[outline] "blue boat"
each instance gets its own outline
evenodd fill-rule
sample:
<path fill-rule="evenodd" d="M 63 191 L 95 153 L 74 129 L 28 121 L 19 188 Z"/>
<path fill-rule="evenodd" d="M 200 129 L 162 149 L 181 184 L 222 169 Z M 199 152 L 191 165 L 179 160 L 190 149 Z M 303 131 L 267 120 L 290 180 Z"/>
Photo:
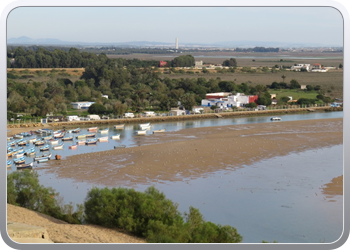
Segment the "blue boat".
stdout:
<path fill-rule="evenodd" d="M 41 146 L 45 144 L 45 141 L 41 140 L 39 141 L 37 141 L 33 144 L 36 146 Z"/>
<path fill-rule="evenodd" d="M 47 144 L 39 148 L 40 151 L 46 151 L 50 149 L 50 146 Z"/>
<path fill-rule="evenodd" d="M 97 138 L 93 138 L 95 139 L 87 139 L 85 143 L 87 145 L 96 144 L 97 142 Z"/>
<path fill-rule="evenodd" d="M 44 154 L 40 156 L 35 157 L 34 160 L 34 161 L 43 160 L 41 159 L 46 159 L 50 160 L 50 159 L 52 155 L 52 153 L 48 153 L 50 154 L 45 154 L 47 155 Z"/>
<path fill-rule="evenodd" d="M 72 141 L 73 140 L 73 136 L 68 136 L 70 137 L 64 137 L 60 140 L 65 141 Z"/>
<path fill-rule="evenodd" d="M 26 150 L 25 150 L 24 154 L 27 155 L 28 155 L 33 152 L 35 152 L 35 147 L 31 147 L 33 148 L 30 148 Z"/>
<path fill-rule="evenodd" d="M 7 167 L 11 167 L 12 165 L 12 161 L 11 160 L 7 160 Z"/>
<path fill-rule="evenodd" d="M 23 169 L 31 169 L 33 166 L 33 162 L 32 162 L 28 164 L 21 164 L 16 166 L 18 170 Z"/>
<path fill-rule="evenodd" d="M 25 157 L 20 157 L 22 158 L 15 159 L 12 161 L 16 164 L 20 164 L 25 163 Z"/>

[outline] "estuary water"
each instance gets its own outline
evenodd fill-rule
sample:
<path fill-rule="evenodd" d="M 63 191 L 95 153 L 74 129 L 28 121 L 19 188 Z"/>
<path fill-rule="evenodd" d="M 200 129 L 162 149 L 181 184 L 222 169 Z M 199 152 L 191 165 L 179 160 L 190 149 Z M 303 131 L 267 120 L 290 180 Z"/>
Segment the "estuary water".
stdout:
<path fill-rule="evenodd" d="M 336 145 L 263 160 L 236 170 L 223 170 L 205 174 L 199 177 L 185 179 L 181 181 L 153 182 L 146 185 L 136 184 L 131 187 L 142 192 L 149 186 L 154 186 L 161 191 L 170 199 L 179 204 L 179 211 L 188 212 L 190 206 L 198 208 L 206 220 L 223 225 L 227 224 L 236 228 L 243 237 L 243 243 L 259 243 L 264 240 L 271 242 L 275 240 L 281 243 L 328 243 L 336 241 L 342 235 L 343 221 L 343 195 L 326 195 L 322 188 L 334 178 L 343 175 L 343 145 Z M 154 123 L 146 136 L 135 136 L 135 132 L 138 128 L 137 124 L 126 124 L 124 130 L 116 130 L 110 125 L 109 137 L 117 133 L 121 134 L 121 140 L 113 140 L 93 146 L 82 146 L 75 150 L 67 149 L 73 142 L 65 142 L 64 149 L 59 151 L 52 150 L 54 154 L 59 154 L 63 157 L 76 154 L 108 150 L 112 149 L 115 145 L 125 145 L 129 148 L 158 142 L 154 140 L 151 134 L 152 130 L 165 128 L 167 132 L 190 128 L 271 122 L 269 116 L 258 116 L 256 117 L 242 117 L 188 121 Z M 76 181 L 72 178 L 60 179 L 40 168 L 35 168 L 39 175 L 40 182 L 45 186 L 54 188 L 64 199 L 64 203 L 82 204 L 88 191 L 93 187 L 105 187 Z M 343 112 L 314 112 L 302 114 L 281 115 L 282 121 L 290 121 L 314 119 L 339 118 L 343 117 Z"/>

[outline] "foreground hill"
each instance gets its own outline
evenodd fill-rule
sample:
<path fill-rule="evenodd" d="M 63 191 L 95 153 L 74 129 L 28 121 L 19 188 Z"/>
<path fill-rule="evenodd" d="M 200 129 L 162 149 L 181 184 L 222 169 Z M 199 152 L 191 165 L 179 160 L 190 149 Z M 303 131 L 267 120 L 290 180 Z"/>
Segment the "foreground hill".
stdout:
<path fill-rule="evenodd" d="M 47 231 L 51 240 L 56 243 L 146 243 L 143 239 L 126 234 L 113 229 L 109 229 L 93 225 L 73 225 L 46 215 L 23 208 L 9 204 L 7 204 L 7 222 L 15 222 L 22 223 L 45 228 Z"/>

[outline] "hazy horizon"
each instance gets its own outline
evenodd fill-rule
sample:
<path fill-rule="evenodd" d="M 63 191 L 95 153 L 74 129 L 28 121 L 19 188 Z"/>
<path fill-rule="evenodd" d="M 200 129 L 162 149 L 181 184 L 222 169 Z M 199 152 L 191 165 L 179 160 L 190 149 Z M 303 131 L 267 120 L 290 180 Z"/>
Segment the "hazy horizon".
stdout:
<path fill-rule="evenodd" d="M 246 41 L 264 43 L 297 44 L 315 44 L 315 46 L 343 47 L 343 22 L 342 15 L 335 8 L 329 7 L 18 7 L 9 13 L 7 23 L 7 38 L 11 39 L 24 36 L 34 39 L 55 39 L 75 43 L 123 43 L 139 41 L 170 43 L 175 44 L 175 39 L 179 38 L 179 44 L 218 44 L 236 41 Z"/>

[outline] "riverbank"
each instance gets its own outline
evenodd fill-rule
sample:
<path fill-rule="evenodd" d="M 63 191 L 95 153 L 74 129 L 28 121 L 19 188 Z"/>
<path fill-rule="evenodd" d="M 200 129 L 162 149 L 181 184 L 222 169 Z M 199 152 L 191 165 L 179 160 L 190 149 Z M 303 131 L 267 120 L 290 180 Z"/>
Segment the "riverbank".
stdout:
<path fill-rule="evenodd" d="M 45 124 L 39 123 L 15 124 L 8 124 L 7 127 L 8 130 L 7 135 L 8 137 L 18 133 L 26 132 L 32 130 L 36 130 L 40 128 L 57 128 L 83 126 L 92 126 L 110 124 L 128 124 L 132 123 L 139 124 L 137 123 L 158 122 L 180 121 L 189 120 L 207 119 L 220 118 L 226 118 L 240 116 L 248 116 L 269 115 L 273 115 L 295 113 L 299 113 L 319 111 L 342 111 L 342 108 L 332 108 L 328 106 L 326 107 L 300 108 L 298 109 L 272 110 L 247 111 L 241 112 L 233 112 L 213 113 L 190 115 L 177 116 L 153 117 L 132 118 L 114 119 L 104 119 L 92 121 L 83 121 L 63 122 L 49 123 Z"/>

